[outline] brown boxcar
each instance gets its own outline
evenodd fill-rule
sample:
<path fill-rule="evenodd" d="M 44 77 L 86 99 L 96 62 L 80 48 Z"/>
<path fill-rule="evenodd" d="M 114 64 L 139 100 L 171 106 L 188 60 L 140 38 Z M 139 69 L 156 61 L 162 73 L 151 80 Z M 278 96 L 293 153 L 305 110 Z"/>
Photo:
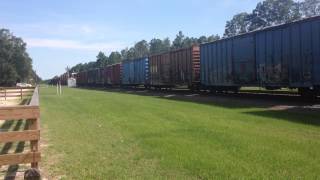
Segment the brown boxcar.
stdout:
<path fill-rule="evenodd" d="M 112 65 L 112 71 L 113 69 L 112 74 L 112 84 L 115 85 L 120 85 L 121 79 L 121 64 L 116 64 Z"/>
<path fill-rule="evenodd" d="M 200 47 L 195 45 L 193 47 L 187 48 L 171 51 L 170 54 L 171 70 L 172 80 L 175 85 L 186 86 L 186 85 L 190 88 L 194 88 L 199 86 L 200 84 Z"/>
<path fill-rule="evenodd" d="M 104 86 L 105 82 L 105 73 L 104 75 L 105 68 L 99 68 L 95 70 L 97 71 L 96 78 L 96 85 L 100 86 Z"/>
<path fill-rule="evenodd" d="M 105 85 L 108 86 L 116 86 L 120 84 L 120 66 L 122 65 L 118 64 L 114 64 L 114 65 L 107 66 L 105 69 L 104 73 L 105 81 Z"/>
<path fill-rule="evenodd" d="M 88 82 L 87 79 L 87 71 L 84 71 L 77 73 L 76 78 L 77 86 L 86 86 Z"/>
<path fill-rule="evenodd" d="M 68 77 L 68 73 L 65 73 L 60 76 L 60 81 L 61 85 L 67 85 Z"/>
<path fill-rule="evenodd" d="M 194 88 L 199 87 L 200 83 L 200 47 L 195 45 L 189 48 L 180 49 L 168 52 L 162 54 L 154 55 L 149 58 L 150 70 L 150 82 L 151 86 L 173 87 L 176 86 L 187 86 L 190 88 Z"/>
<path fill-rule="evenodd" d="M 164 53 L 162 54 L 161 54 L 150 56 L 149 60 L 150 72 L 150 85 L 156 87 L 172 87 L 174 86 L 174 82 L 171 80 L 173 79 L 171 73 L 170 54 L 171 53 Z"/>
<path fill-rule="evenodd" d="M 112 69 L 113 69 L 112 65 L 105 67 L 104 72 L 105 81 L 105 85 L 110 86 L 112 85 L 112 78 L 111 80 L 113 71 Z"/>

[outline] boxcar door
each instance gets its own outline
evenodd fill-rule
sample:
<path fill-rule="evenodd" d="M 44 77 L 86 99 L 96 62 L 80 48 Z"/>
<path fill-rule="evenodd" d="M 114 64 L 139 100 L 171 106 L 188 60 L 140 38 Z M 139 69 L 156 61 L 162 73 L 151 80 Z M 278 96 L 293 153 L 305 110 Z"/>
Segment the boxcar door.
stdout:
<path fill-rule="evenodd" d="M 312 40 L 313 46 L 312 44 L 313 64 L 313 84 L 317 86 L 320 86 L 320 21 L 318 18 L 317 20 L 312 22 Z"/>
<path fill-rule="evenodd" d="M 301 48 L 302 72 L 302 77 L 303 85 L 308 86 L 312 86 L 312 67 L 313 63 L 312 52 L 312 22 L 306 22 L 301 24 Z"/>
<path fill-rule="evenodd" d="M 267 81 L 266 64 L 266 32 L 263 31 L 256 34 L 256 54 L 257 70 L 259 85 L 261 86 L 265 86 L 266 83 L 267 85 Z"/>
<path fill-rule="evenodd" d="M 255 48 L 254 35 L 252 34 L 248 34 L 248 35 L 237 37 L 233 40 L 233 51 L 234 73 L 235 83 L 239 85 L 255 85 L 256 83 L 256 73 L 255 52 Z"/>

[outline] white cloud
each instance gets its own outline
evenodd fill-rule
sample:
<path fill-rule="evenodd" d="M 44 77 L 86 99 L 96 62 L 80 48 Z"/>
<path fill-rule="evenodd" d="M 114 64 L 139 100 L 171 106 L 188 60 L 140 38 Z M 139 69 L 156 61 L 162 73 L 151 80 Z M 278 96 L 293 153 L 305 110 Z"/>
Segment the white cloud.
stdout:
<path fill-rule="evenodd" d="M 16 31 L 20 34 L 35 35 L 45 36 L 49 36 L 62 37 L 69 36 L 84 37 L 82 36 L 90 37 L 94 34 L 99 33 L 96 26 L 87 24 L 78 24 L 66 23 L 44 22 L 40 22 L 38 23 L 28 23 L 12 24 L 8 24 L 6 25 L 7 27 Z"/>
<path fill-rule="evenodd" d="M 81 27 L 82 32 L 87 33 L 85 34 L 90 34 L 95 32 L 95 29 L 86 25 L 85 25 Z"/>
<path fill-rule="evenodd" d="M 72 40 L 52 39 L 31 38 L 30 38 L 26 38 L 25 41 L 27 42 L 27 46 L 30 47 L 34 47 L 51 48 L 70 49 L 74 49 L 92 51 L 109 51 L 107 52 L 118 50 L 124 47 L 125 47 L 125 45 L 121 43 L 116 42 L 106 43 L 86 43 Z"/>
<path fill-rule="evenodd" d="M 21 23 L 17 24 L 13 23 L 5 24 L 4 27 L 11 29 L 14 34 L 25 39 L 28 37 L 33 37 L 29 40 L 32 45 L 34 41 L 41 41 L 49 41 L 56 41 L 67 40 L 67 45 L 71 40 L 73 44 L 86 44 L 81 42 L 91 42 L 96 43 L 103 42 L 102 44 L 106 44 L 104 42 L 110 42 L 113 44 L 120 44 L 111 42 L 120 42 L 126 43 L 125 46 L 126 46 L 138 39 L 136 38 L 144 35 L 144 33 L 136 30 L 119 27 L 115 27 L 107 25 L 103 25 L 92 23 L 68 23 L 46 22 L 40 22 L 38 23 Z M 54 42 L 50 44 L 55 44 Z"/>

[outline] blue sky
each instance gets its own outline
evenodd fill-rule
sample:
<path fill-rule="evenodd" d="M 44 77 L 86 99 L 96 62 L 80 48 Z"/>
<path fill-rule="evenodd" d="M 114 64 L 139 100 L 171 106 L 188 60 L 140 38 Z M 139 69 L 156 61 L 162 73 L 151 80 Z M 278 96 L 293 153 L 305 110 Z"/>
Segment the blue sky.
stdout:
<path fill-rule="evenodd" d="M 27 43 L 28 52 L 32 58 L 34 68 L 41 77 L 45 79 L 61 74 L 65 71 L 65 67 L 74 65 L 81 62 L 93 61 L 100 50 L 108 54 L 115 50 L 120 50 L 126 47 L 132 46 L 137 41 L 144 39 L 148 41 L 154 37 L 162 39 L 168 37 L 172 40 L 180 29 L 185 35 L 196 37 L 203 35 L 217 34 L 222 35 L 226 21 L 232 18 L 234 14 L 245 11 L 250 12 L 260 0 L 159 0 L 155 1 L 147 0 L 118 0 L 114 1 L 100 0 L 10 0 L 1 0 L 0 5 L 0 28 L 8 28 L 17 36 L 22 37 Z"/>

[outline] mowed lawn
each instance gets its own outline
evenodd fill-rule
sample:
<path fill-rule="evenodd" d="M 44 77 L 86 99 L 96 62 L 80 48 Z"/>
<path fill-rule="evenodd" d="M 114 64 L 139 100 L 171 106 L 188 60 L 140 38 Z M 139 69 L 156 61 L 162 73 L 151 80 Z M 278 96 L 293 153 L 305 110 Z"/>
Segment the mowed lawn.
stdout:
<path fill-rule="evenodd" d="M 66 179 L 227 179 L 320 179 L 320 113 L 312 110 L 298 111 L 284 111 L 245 105 L 239 101 L 203 103 L 181 101 L 151 96 L 136 95 L 117 92 L 63 88 L 63 96 L 57 96 L 55 88 L 40 88 L 41 118 L 45 146 L 42 166 L 51 177 L 58 177 Z"/>

